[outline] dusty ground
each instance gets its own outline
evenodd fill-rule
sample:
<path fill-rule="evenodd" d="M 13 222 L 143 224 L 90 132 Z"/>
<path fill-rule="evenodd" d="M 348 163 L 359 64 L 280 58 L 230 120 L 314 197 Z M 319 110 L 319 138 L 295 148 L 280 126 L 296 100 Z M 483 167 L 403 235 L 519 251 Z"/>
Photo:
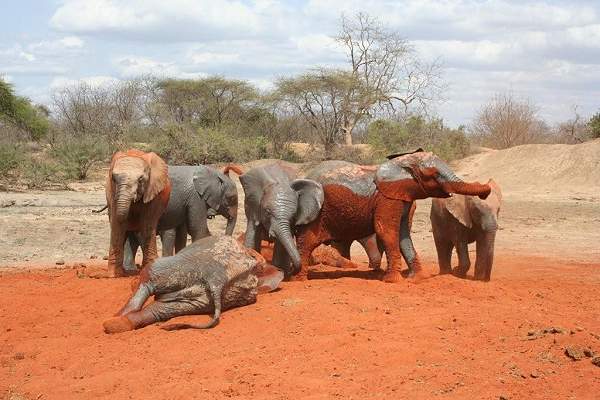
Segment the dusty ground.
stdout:
<path fill-rule="evenodd" d="M 589 348 L 600 356 L 600 307 L 597 300 L 600 277 L 600 192 L 588 187 L 550 189 L 511 185 L 507 177 L 499 176 L 506 192 L 491 283 L 482 283 L 437 275 L 416 285 L 406 281 L 392 286 L 372 279 L 366 268 L 357 271 L 326 268 L 313 271 L 307 283 L 283 283 L 281 290 L 261 296 L 257 304 L 226 312 L 216 330 L 165 332 L 154 326 L 111 337 L 102 333 L 101 322 L 116 312 L 128 296 L 131 278 L 102 280 L 79 277 L 72 267 L 84 263 L 90 268 L 102 268 L 108 244 L 107 216 L 89 211 L 105 204 L 99 183 L 80 185 L 77 192 L 0 193 L 0 257 L 0 290 L 5 300 L 0 305 L 0 399 L 129 398 L 344 398 L 483 399 L 597 399 L 600 392 L 600 369 L 587 357 L 574 362 L 564 354 L 567 347 Z M 435 254 L 428 221 L 429 201 L 420 201 L 414 225 L 414 242 L 429 272 L 436 274 Z M 458 165 L 459 172 L 479 179 L 478 172 Z M 214 219 L 211 230 L 221 232 L 223 222 Z M 358 261 L 366 261 L 359 249 L 354 249 Z M 180 320 L 197 321 L 204 317 L 188 317 Z M 236 231 L 244 231 L 243 218 Z M 63 260 L 68 268 L 55 265 Z M 63 268 L 43 271 L 41 267 Z"/>

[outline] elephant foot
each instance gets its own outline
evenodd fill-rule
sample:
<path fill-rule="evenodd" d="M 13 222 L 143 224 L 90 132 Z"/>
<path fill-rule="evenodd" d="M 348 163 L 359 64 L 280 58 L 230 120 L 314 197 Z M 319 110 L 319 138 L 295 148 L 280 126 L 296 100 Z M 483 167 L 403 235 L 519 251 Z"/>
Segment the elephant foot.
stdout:
<path fill-rule="evenodd" d="M 387 283 L 397 283 L 403 280 L 403 279 L 402 275 L 400 271 L 395 269 L 390 269 L 383 275 L 382 280 L 383 281 Z"/>
<path fill-rule="evenodd" d="M 452 269 L 448 268 L 449 269 L 440 269 L 439 274 L 440 275 L 452 274 Z"/>
<path fill-rule="evenodd" d="M 454 269 L 453 268 L 452 273 L 453 275 L 460 278 L 466 278 L 468 270 L 468 268 L 462 268 L 458 267 Z"/>
<path fill-rule="evenodd" d="M 135 328 L 132 322 L 128 318 L 124 316 L 114 317 L 104 321 L 103 323 L 104 333 L 110 334 L 119 333 L 134 330 Z"/>

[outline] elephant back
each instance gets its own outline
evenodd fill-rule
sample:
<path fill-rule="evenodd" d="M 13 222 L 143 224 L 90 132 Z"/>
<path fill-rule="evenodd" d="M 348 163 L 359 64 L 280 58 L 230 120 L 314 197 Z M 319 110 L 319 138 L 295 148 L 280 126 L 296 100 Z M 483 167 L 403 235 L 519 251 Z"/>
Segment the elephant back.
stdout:
<path fill-rule="evenodd" d="M 307 179 L 311 179 L 320 183 L 325 187 L 329 185 L 340 185 L 352 190 L 353 193 L 363 196 L 369 196 L 373 194 L 376 188 L 374 180 L 376 166 L 364 166 L 344 161 L 331 160 L 320 163 L 311 170 L 306 176 Z"/>

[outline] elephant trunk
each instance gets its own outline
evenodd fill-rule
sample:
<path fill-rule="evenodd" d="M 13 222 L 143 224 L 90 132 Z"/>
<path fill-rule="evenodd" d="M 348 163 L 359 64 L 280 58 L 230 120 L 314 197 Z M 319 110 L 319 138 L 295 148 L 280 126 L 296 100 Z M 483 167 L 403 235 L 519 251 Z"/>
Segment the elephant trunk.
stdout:
<path fill-rule="evenodd" d="M 290 258 L 293 267 L 293 271 L 298 271 L 301 265 L 300 256 L 293 237 L 289 221 L 285 220 L 281 220 L 276 222 L 272 227 L 273 232 L 276 238 L 282 245 Z M 286 269 L 289 269 L 289 266 L 285 266 Z"/>
<path fill-rule="evenodd" d="M 233 233 L 236 224 L 237 218 L 237 211 L 233 214 L 231 214 L 231 210 L 229 215 L 227 218 L 227 223 L 226 227 L 225 232 L 226 235 L 231 236 Z"/>
<path fill-rule="evenodd" d="M 129 211 L 131 205 L 132 197 L 128 190 L 127 185 L 119 185 L 116 195 L 116 204 L 115 215 L 118 220 L 124 220 L 128 217 Z"/>
<path fill-rule="evenodd" d="M 476 256 L 476 260 L 474 276 L 476 280 L 489 281 L 491 277 L 491 272 L 494 256 L 494 247 L 496 234 L 496 230 L 492 230 L 484 233 L 482 238 L 477 241 Z"/>
<path fill-rule="evenodd" d="M 459 181 L 452 181 L 448 182 L 441 183 L 442 189 L 448 193 L 454 193 L 464 195 L 474 196 L 478 196 L 482 199 L 485 199 L 490 194 L 491 190 L 490 186 L 487 184 L 474 183 L 470 183 Z"/>

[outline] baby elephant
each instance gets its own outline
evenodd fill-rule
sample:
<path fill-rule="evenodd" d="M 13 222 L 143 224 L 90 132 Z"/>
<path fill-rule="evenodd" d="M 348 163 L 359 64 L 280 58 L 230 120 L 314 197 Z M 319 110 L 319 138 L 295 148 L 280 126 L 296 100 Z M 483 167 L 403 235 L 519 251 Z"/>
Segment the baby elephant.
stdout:
<path fill-rule="evenodd" d="M 440 274 L 451 273 L 460 277 L 465 277 L 470 267 L 470 261 L 468 251 L 468 244 L 476 241 L 476 257 L 474 277 L 477 280 L 489 281 L 493 262 L 495 237 L 498 226 L 497 221 L 500 209 L 502 196 L 500 187 L 496 182 L 490 180 L 491 193 L 484 201 L 475 196 L 453 195 L 449 198 L 433 199 L 430 216 L 435 244 L 437 250 Z M 451 254 L 455 246 L 460 266 L 453 271 L 451 269 Z"/>
<path fill-rule="evenodd" d="M 271 266 L 265 264 L 265 259 L 253 250 L 246 248 L 230 236 L 211 236 L 196 241 L 173 256 L 161 258 L 142 270 L 138 287 L 129 300 L 116 317 L 106 320 L 103 324 L 106 333 L 116 333 L 140 328 L 159 321 L 164 321 L 177 316 L 214 313 L 212 319 L 207 325 L 175 324 L 162 328 L 168 330 L 187 328 L 211 328 L 217 325 L 222 311 L 232 308 L 254 303 L 259 292 L 274 290 L 283 278 L 283 273 Z M 146 307 L 142 308 L 147 299 L 154 294 L 155 301 Z"/>

